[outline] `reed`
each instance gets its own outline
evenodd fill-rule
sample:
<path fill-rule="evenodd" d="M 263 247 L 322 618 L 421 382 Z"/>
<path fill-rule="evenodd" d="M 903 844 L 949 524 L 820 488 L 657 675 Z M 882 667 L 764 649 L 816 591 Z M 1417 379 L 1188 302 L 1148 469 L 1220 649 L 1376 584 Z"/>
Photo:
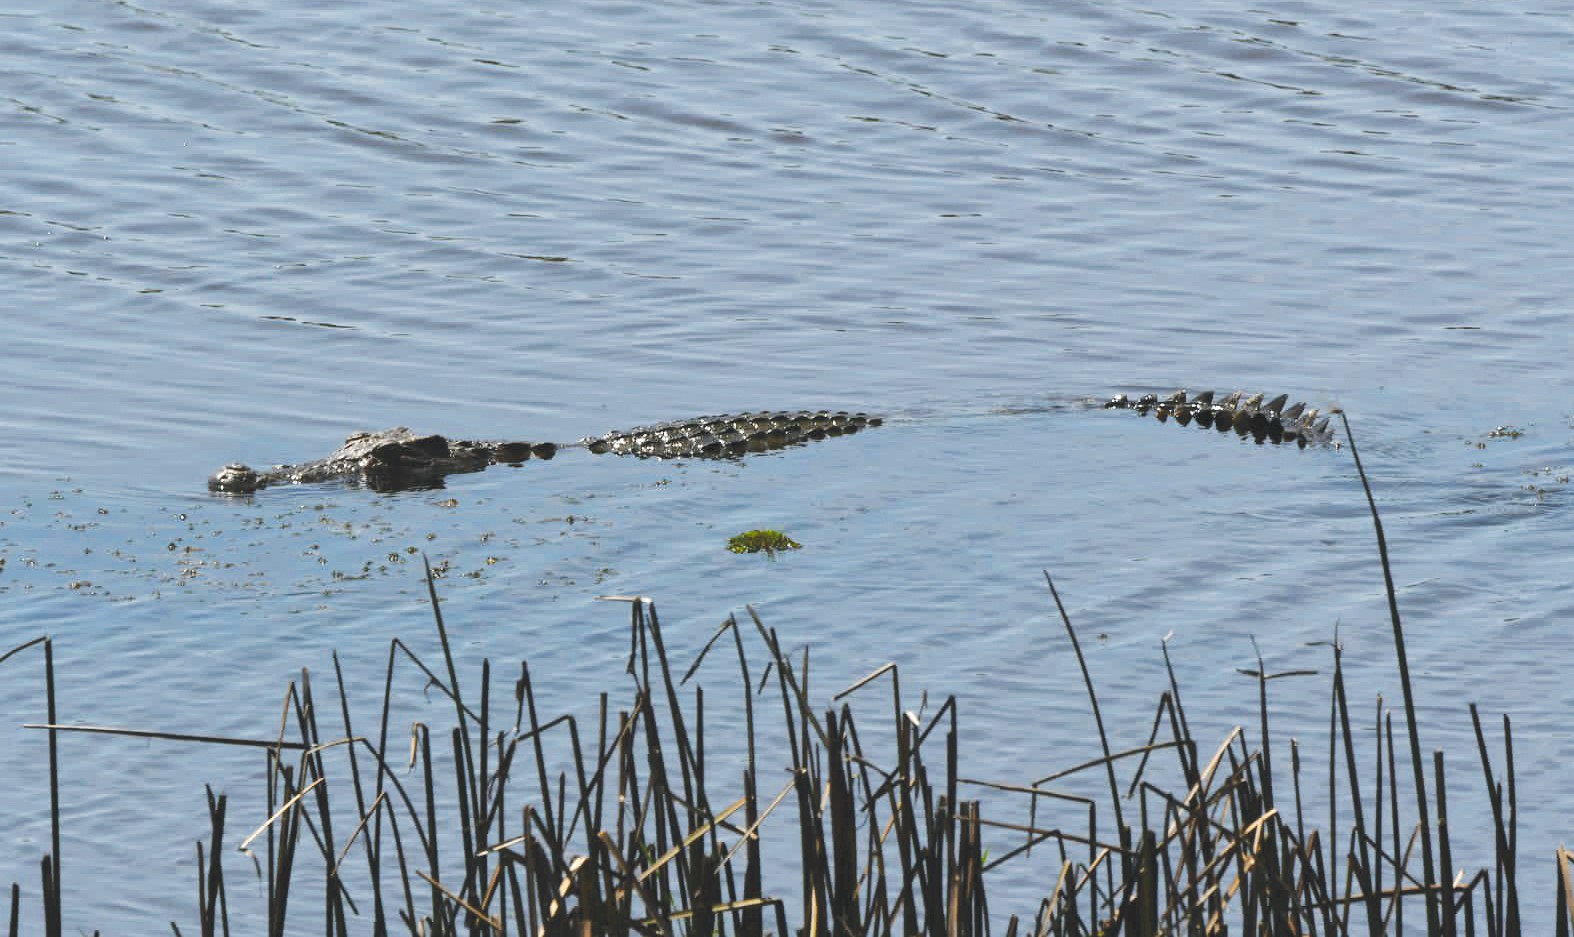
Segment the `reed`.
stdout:
<path fill-rule="evenodd" d="M 529 665 L 519 664 L 512 713 L 494 711 L 492 662 L 464 685 L 428 568 L 438 658 L 429 662 L 397 638 L 390 641 L 378 718 L 370 733 L 359 731 L 337 656 L 329 706 L 321 706 L 309 672 L 289 686 L 275 737 L 247 739 L 56 724 L 50 642 L 39 638 L 0 657 L 42 646 L 49 704 L 50 752 L 52 852 L 42 860 L 42 933 L 60 934 L 59 797 L 54 739 L 61 731 L 115 733 L 200 744 L 246 745 L 263 751 L 266 816 L 238 845 L 261 882 L 266 933 L 477 935 L 957 935 L 1144 935 L 1161 933 L 1384 934 L 1401 930 L 1407 916 L 1434 935 L 1521 933 L 1512 724 L 1501 720 L 1501 764 L 1475 707 L 1471 707 L 1483 787 L 1493 826 L 1493 856 L 1475 872 L 1455 878 L 1444 753 L 1425 758 L 1382 524 L 1352 438 L 1350 445 L 1372 511 L 1403 695 L 1401 734 L 1380 701 L 1368 735 L 1346 697 L 1342 649 L 1333 644 L 1326 771 L 1316 775 L 1299 743 L 1290 741 L 1288 774 L 1270 731 L 1270 673 L 1258 662 L 1254 744 L 1240 726 L 1209 750 L 1194 739 L 1166 648 L 1167 681 L 1142 744 L 1117 750 L 1105 725 L 1094 679 L 1053 580 L 1048 589 L 1082 671 L 1100 747 L 1092 758 L 1048 777 L 1012 783 L 963 774 L 961 713 L 951 697 L 925 719 L 908 707 L 897 666 L 885 665 L 818 705 L 807 651 L 795 659 L 755 613 L 725 621 L 681 676 L 672 667 L 654 604 L 640 597 L 618 597 L 630 606 L 626 693 L 600 693 L 588 728 L 572 715 L 542 718 Z M 230 934 L 228 798 L 208 791 L 209 838 L 198 845 L 196 934 Z M 730 648 L 734 673 L 742 722 L 733 751 L 717 758 L 698 669 Z M 1048 891 L 1032 908 L 997 915 L 987 899 L 986 878 L 1005 863 L 1046 862 Z M 393 700 L 409 681 L 445 700 L 444 726 L 395 726 Z M 1574 856 L 1560 848 L 1554 860 L 1557 934 L 1574 926 Z M 1324 791 L 1329 816 L 1321 828 L 1304 803 L 1309 783 Z M 1086 819 L 1073 827 L 1039 821 L 1052 804 Z M 23 895 L 12 885 L 9 933 L 19 934 Z M 997 815 L 1018 810 L 1025 824 L 986 817 L 985 797 Z M 888 687 L 872 718 L 865 697 Z M 757 697 L 778 715 L 755 711 Z"/>

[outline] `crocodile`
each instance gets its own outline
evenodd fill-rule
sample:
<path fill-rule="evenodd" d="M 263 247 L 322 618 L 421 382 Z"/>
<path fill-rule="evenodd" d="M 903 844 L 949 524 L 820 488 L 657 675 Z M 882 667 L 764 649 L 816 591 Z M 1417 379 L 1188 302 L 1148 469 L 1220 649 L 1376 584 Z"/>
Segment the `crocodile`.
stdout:
<path fill-rule="evenodd" d="M 728 459 L 854 433 L 883 423 L 883 417 L 860 413 L 818 411 L 764 411 L 699 417 L 622 430 L 564 445 L 546 442 L 450 440 L 440 435 L 417 435 L 405 427 L 350 435 L 342 447 L 324 459 L 296 465 L 282 465 L 260 472 L 243 463 L 228 464 L 208 478 L 210 491 L 243 494 L 278 485 L 315 483 L 341 479 L 355 481 L 380 492 L 439 487 L 446 476 L 479 471 L 494 463 L 518 464 L 533 458 L 548 461 L 562 448 L 581 447 L 597 454 L 608 453 L 658 459 Z"/>
<path fill-rule="evenodd" d="M 737 459 L 749 454 L 794 447 L 883 425 L 884 417 L 860 412 L 793 410 L 714 415 L 620 430 L 566 444 L 543 442 L 452 440 L 440 435 L 418 435 L 404 427 L 352 434 L 338 450 L 321 460 L 258 471 L 242 463 L 228 464 L 209 477 L 209 490 L 230 494 L 249 494 L 268 487 L 345 480 L 383 492 L 441 487 L 447 475 L 477 472 L 495 463 L 518 464 L 532 459 L 549 460 L 562 448 L 583 448 L 594 454 L 610 453 L 648 459 Z M 1102 404 L 1106 409 L 1127 409 L 1159 419 L 1248 436 L 1258 441 L 1299 445 L 1335 444 L 1326 417 L 1300 403 L 1289 406 L 1286 394 L 1264 403 L 1264 396 L 1234 393 L 1216 400 L 1212 391 L 1188 397 L 1184 390 L 1164 397 L 1151 394 L 1132 400 L 1121 394 Z"/>

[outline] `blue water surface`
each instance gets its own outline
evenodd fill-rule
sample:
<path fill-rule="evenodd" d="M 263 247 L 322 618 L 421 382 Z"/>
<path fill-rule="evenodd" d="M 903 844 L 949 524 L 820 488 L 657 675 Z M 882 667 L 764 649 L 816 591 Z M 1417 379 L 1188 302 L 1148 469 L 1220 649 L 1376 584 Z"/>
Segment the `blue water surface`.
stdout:
<path fill-rule="evenodd" d="M 1324 671 L 1274 683 L 1280 734 L 1324 747 L 1333 637 L 1367 726 L 1400 695 L 1373 531 L 1348 449 L 1274 447 L 1086 406 L 1107 394 L 1191 388 L 1280 393 L 1350 414 L 1386 523 L 1428 747 L 1449 750 L 1457 864 L 1490 864 L 1489 831 L 1465 702 L 1514 717 L 1523 864 L 1541 868 L 1565 839 L 1571 529 L 1574 431 L 1570 16 L 1524 4 L 1432 3 L 1425 12 L 1324 3 L 581 3 L 542 7 L 281 2 L 250 10 L 202 2 L 37 4 L 0 14 L 0 282 L 6 292 L 0 439 L 0 651 L 51 634 L 61 722 L 267 738 L 302 667 L 328 687 L 335 652 L 372 718 L 392 637 L 435 652 L 421 558 L 431 558 L 464 667 L 529 658 L 544 710 L 593 712 L 595 692 L 626 693 L 627 607 L 596 597 L 638 593 L 656 599 L 674 656 L 691 659 L 727 615 L 751 605 L 795 647 L 813 647 L 819 700 L 890 661 L 908 686 L 960 698 L 968 776 L 1021 784 L 1097 754 L 1080 673 L 1042 577 L 1050 571 L 1080 632 L 1118 746 L 1141 745 L 1167 678 L 1159 648 L 1166 637 L 1199 739 L 1254 725 L 1257 686 L 1239 668 Z M 62 738 L 66 928 L 131 933 L 194 920 L 195 841 L 207 834 L 203 784 L 231 792 L 234 830 L 261 825 L 261 756 L 175 743 L 71 735 Z M 352 431 L 402 425 L 456 437 L 558 440 L 693 414 L 789 406 L 879 411 L 887 424 L 856 436 L 731 462 L 644 462 L 565 450 L 557 459 L 451 478 L 443 490 L 383 494 L 339 484 L 268 490 L 251 499 L 209 495 L 205 475 L 232 459 L 262 466 L 322 457 Z M 37 647 L 0 664 L 0 880 L 19 882 L 36 921 L 39 858 L 49 847 L 45 735 L 42 655 Z M 1003 867 L 992 909 L 1029 915 L 1053 886 L 1054 866 Z M 727 537 L 753 527 L 784 528 L 806 548 L 774 560 L 727 553 Z M 257 910 L 249 859 L 234 857 L 236 915 Z M 441 720 L 443 708 L 413 685 L 410 719 Z"/>

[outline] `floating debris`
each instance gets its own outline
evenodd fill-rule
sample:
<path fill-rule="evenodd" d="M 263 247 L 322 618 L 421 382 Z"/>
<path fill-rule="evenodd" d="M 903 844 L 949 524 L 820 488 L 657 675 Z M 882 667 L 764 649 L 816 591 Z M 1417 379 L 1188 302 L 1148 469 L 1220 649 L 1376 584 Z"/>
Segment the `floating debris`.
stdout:
<path fill-rule="evenodd" d="M 777 551 L 796 550 L 803 546 L 778 530 L 758 529 L 745 532 L 732 537 L 728 541 L 729 551 L 739 554 L 765 552 L 773 557 Z"/>

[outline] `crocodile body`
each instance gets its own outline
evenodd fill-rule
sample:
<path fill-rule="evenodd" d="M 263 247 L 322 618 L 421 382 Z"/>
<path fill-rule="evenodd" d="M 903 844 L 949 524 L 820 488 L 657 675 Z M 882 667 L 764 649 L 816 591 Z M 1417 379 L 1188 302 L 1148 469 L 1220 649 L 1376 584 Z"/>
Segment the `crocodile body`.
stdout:
<path fill-rule="evenodd" d="M 764 411 L 751 413 L 702 417 L 620 431 L 582 441 L 591 452 L 638 456 L 642 458 L 725 458 L 805 444 L 812 441 L 854 433 L 864 428 L 881 425 L 884 418 L 861 413 L 814 411 Z"/>
<path fill-rule="evenodd" d="M 417 435 L 404 427 L 351 435 L 337 451 L 323 459 L 296 465 L 282 465 L 260 472 L 240 463 L 229 464 L 208 478 L 211 491 L 245 495 L 266 487 L 345 480 L 381 491 L 440 487 L 448 475 L 480 471 L 492 464 L 551 459 L 560 448 L 581 447 L 595 454 L 608 453 L 654 459 L 731 459 L 853 433 L 883 424 L 883 417 L 862 413 L 799 410 L 716 415 L 655 424 L 584 439 L 565 445 L 544 442 L 451 440 L 439 435 Z M 1299 403 L 1287 407 L 1285 395 L 1264 404 L 1262 395 L 1247 397 L 1237 393 L 1215 401 L 1212 391 L 1189 398 L 1182 390 L 1163 399 L 1151 394 L 1134 401 L 1121 394 L 1104 404 L 1105 408 L 1130 410 L 1187 425 L 1191 423 L 1268 442 L 1307 445 L 1333 442 L 1327 419 Z"/>

